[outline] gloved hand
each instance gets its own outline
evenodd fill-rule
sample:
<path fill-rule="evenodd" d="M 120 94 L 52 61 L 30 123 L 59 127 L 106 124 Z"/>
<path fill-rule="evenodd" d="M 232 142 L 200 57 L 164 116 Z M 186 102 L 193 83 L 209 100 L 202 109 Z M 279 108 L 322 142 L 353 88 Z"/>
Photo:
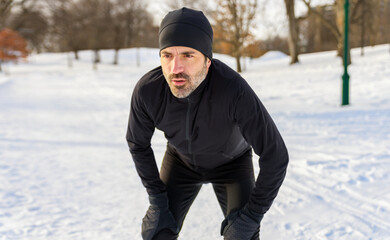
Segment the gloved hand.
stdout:
<path fill-rule="evenodd" d="M 154 195 L 150 195 L 149 198 L 150 205 L 143 220 L 142 225 L 142 233 L 141 233 L 143 240 L 152 240 L 155 234 L 156 234 L 163 229 L 169 229 L 176 234 L 178 231 L 178 227 L 174 218 L 168 207 L 168 203 L 167 192 L 158 194 Z"/>
<path fill-rule="evenodd" d="M 258 232 L 260 227 L 260 223 L 264 215 L 264 214 L 257 213 L 247 208 L 245 205 L 241 210 L 230 213 L 225 219 L 222 223 L 221 230 L 221 235 L 223 235 L 225 240 L 249 240 Z"/>

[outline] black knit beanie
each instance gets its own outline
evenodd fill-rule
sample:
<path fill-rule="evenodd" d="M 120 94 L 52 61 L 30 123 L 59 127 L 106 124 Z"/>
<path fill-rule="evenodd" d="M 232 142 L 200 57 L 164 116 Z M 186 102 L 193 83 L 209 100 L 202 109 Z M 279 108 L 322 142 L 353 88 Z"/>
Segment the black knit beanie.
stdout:
<path fill-rule="evenodd" d="M 169 12 L 161 22 L 159 33 L 159 43 L 160 51 L 168 47 L 175 46 L 183 46 L 193 48 L 201 52 L 210 59 L 212 59 L 212 53 L 213 31 L 211 26 L 208 20 L 202 12 L 184 7 L 180 9 Z"/>

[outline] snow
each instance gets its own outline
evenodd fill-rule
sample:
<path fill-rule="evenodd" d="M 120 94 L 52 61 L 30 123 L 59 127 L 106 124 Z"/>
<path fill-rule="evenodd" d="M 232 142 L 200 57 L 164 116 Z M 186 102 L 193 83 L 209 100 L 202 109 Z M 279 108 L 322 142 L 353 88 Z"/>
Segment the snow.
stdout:
<path fill-rule="evenodd" d="M 113 50 L 102 51 L 102 62 L 94 72 L 91 62 L 92 52 L 80 52 L 81 60 L 72 62 L 73 68 L 68 69 L 68 59 L 74 55 L 49 53 L 30 56 L 28 62 L 7 66 L 8 74 L 0 73 L 0 240 L 20 239 L 31 240 L 53 239 L 58 240 L 78 239 L 140 239 L 140 224 L 148 205 L 146 192 L 142 186 L 131 159 L 125 139 L 131 92 L 137 80 L 147 71 L 159 64 L 158 50 L 141 48 L 120 51 L 119 66 L 112 66 Z M 262 221 L 261 233 L 262 239 L 390 239 L 390 57 L 388 44 L 365 48 L 365 56 L 360 56 L 360 49 L 352 49 L 353 64 L 349 67 L 351 92 L 350 105 L 341 107 L 341 77 L 343 73 L 341 62 L 334 51 L 301 55 L 299 64 L 289 66 L 289 56 L 276 52 L 268 53 L 264 58 L 248 60 L 247 71 L 242 74 L 258 94 L 276 122 L 289 150 L 291 160 L 286 178 L 272 207 Z M 210 184 L 205 184 L 188 215 L 180 236 L 186 240 L 201 240 L 220 239 L 219 230 L 223 217 Z M 156 132 L 152 144 L 159 165 L 164 152 L 166 142 L 161 132 Z M 218 54 L 214 55 L 234 67 L 234 59 Z M 141 60 L 141 66 L 136 65 L 137 54 Z M 257 173 L 258 167 L 256 157 L 253 164 Z"/>
<path fill-rule="evenodd" d="M 263 61 L 267 61 L 276 59 L 280 59 L 283 58 L 288 57 L 285 53 L 278 51 L 270 51 L 266 52 L 263 56 L 262 54 L 261 59 Z"/>

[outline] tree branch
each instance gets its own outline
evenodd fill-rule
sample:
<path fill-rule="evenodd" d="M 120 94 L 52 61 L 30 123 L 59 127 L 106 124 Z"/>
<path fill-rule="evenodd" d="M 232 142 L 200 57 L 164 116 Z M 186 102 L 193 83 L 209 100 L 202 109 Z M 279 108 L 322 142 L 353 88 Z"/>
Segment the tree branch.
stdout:
<path fill-rule="evenodd" d="M 309 13 L 312 13 L 321 20 L 328 29 L 334 34 L 336 38 L 340 38 L 342 35 L 337 26 L 328 21 L 323 15 L 313 8 L 312 8 L 310 4 L 311 2 L 306 0 L 302 0 L 307 7 L 308 7 Z"/>

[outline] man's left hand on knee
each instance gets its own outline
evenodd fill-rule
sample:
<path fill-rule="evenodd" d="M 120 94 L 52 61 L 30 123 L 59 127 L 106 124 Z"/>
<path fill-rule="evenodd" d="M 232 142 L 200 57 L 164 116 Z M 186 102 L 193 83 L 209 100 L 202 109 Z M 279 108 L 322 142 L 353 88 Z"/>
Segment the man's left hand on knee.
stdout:
<path fill-rule="evenodd" d="M 260 223 L 264 215 L 264 214 L 257 213 L 249 209 L 245 205 L 241 210 L 230 213 L 225 219 L 222 223 L 221 230 L 221 235 L 223 235 L 225 240 L 250 240 L 254 235 L 258 234 L 260 227 Z"/>

